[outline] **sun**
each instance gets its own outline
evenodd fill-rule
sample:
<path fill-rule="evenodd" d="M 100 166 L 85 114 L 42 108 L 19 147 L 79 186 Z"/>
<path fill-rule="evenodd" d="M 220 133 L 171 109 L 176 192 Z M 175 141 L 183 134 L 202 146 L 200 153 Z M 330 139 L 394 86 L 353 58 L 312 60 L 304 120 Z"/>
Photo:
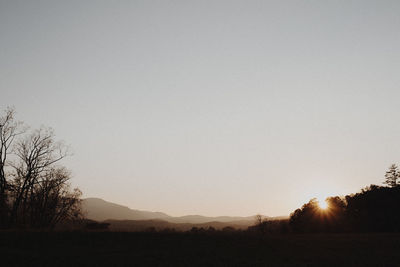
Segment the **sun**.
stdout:
<path fill-rule="evenodd" d="M 317 201 L 318 199 L 318 205 L 320 209 L 325 210 L 328 208 L 328 205 L 326 200 L 322 198 L 318 198 Z"/>

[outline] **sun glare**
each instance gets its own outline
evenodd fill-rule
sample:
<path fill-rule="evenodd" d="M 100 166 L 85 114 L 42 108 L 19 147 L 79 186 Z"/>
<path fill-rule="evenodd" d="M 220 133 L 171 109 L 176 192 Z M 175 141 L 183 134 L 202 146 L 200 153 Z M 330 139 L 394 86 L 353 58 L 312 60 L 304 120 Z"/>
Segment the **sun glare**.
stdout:
<path fill-rule="evenodd" d="M 325 199 L 318 199 L 318 204 L 320 209 L 324 210 L 328 208 L 328 205 Z"/>

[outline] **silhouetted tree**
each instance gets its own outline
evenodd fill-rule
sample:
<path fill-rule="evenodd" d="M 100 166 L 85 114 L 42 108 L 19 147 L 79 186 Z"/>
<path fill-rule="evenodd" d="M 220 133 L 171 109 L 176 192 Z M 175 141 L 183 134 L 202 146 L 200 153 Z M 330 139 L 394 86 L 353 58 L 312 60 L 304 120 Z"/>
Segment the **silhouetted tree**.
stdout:
<path fill-rule="evenodd" d="M 66 169 L 56 164 L 67 155 L 67 147 L 60 142 L 55 142 L 53 130 L 42 128 L 33 132 L 29 135 L 15 140 L 18 135 L 22 134 L 24 130 L 21 123 L 14 121 L 14 109 L 7 109 L 4 116 L 0 117 L 0 190 L 1 226 L 5 226 L 18 227 L 18 226 L 44 228 L 54 227 L 58 223 L 67 219 L 75 219 L 81 217 L 80 206 L 80 200 L 81 192 L 77 189 L 71 190 L 69 183 L 70 175 Z M 12 147 L 14 159 L 10 160 L 9 156 Z"/>
<path fill-rule="evenodd" d="M 335 196 L 337 197 L 330 197 L 326 199 L 327 205 L 328 205 L 326 209 L 321 209 L 318 202 L 315 198 L 310 200 L 307 204 L 305 204 L 299 209 L 292 213 L 290 217 L 290 225 L 295 232 L 335 232 L 344 231 L 346 223 L 345 218 L 346 206 L 345 202 L 342 198 Z"/>
<path fill-rule="evenodd" d="M 346 211 L 347 218 L 354 231 L 373 232 L 379 232 L 386 231 L 390 232 L 395 231 L 400 231 L 400 186 L 392 187 L 383 187 L 375 185 L 371 185 L 355 195 L 346 196 L 347 204 Z"/>
<path fill-rule="evenodd" d="M 222 229 L 223 232 L 231 233 L 236 231 L 236 229 L 234 227 L 230 226 L 226 226 L 223 228 Z"/>
<path fill-rule="evenodd" d="M 216 229 L 214 227 L 210 226 L 207 228 L 207 232 L 212 233 L 216 232 Z"/>
<path fill-rule="evenodd" d="M 80 210 L 80 200 L 81 192 L 77 189 L 71 190 L 68 182 L 70 178 L 70 175 L 68 171 L 61 167 L 59 168 L 51 168 L 44 174 L 42 180 L 33 188 L 33 192 L 28 200 L 30 213 L 29 214 L 30 226 L 35 227 L 48 227 L 53 228 L 58 223 L 67 219 L 75 220 L 80 218 L 81 215 Z"/>
<path fill-rule="evenodd" d="M 312 198 L 309 203 L 305 204 L 299 209 L 292 213 L 290 217 L 290 225 L 292 230 L 296 232 L 341 232 L 345 231 L 360 232 L 400 232 L 400 186 L 390 187 L 385 187 L 372 185 L 363 189 L 358 193 L 346 196 L 345 199 L 337 196 L 327 198 L 328 207 L 324 209 L 319 208 L 317 200 Z"/>
<path fill-rule="evenodd" d="M 255 226 L 256 230 L 263 233 L 265 229 L 264 224 L 263 226 L 264 219 L 263 221 L 263 216 L 259 214 L 258 213 L 255 217 Z"/>
<path fill-rule="evenodd" d="M 62 220 L 79 216 L 79 204 L 80 190 L 70 191 L 68 182 L 70 178 L 69 173 L 64 168 L 55 166 L 55 164 L 67 155 L 67 149 L 62 143 L 54 141 L 54 134 L 52 130 L 43 128 L 33 132 L 33 133 L 16 143 L 15 152 L 19 160 L 12 165 L 13 169 L 12 196 L 13 203 L 11 213 L 11 223 L 19 225 L 25 225 L 33 227 L 53 227 Z"/>
<path fill-rule="evenodd" d="M 398 165 L 392 164 L 389 168 L 385 175 L 385 179 L 384 184 L 386 184 L 390 187 L 394 187 L 398 185 L 398 181 L 400 181 L 400 172 L 397 166 Z"/>
<path fill-rule="evenodd" d="M 324 231 L 331 232 L 336 232 L 343 231 L 347 229 L 346 214 L 346 202 L 344 198 L 337 196 L 332 197 L 328 197 L 326 200 L 327 204 L 327 208 L 321 211 L 324 226 L 323 227 Z"/>
<path fill-rule="evenodd" d="M 267 219 L 263 219 L 261 216 L 261 220 L 256 220 L 256 221 L 255 225 L 248 227 L 247 231 L 255 231 L 262 234 L 279 233 L 287 233 L 289 230 L 289 226 L 288 224 L 289 220 L 285 219 L 274 220 L 274 219 L 269 220 Z"/>
<path fill-rule="evenodd" d="M 290 224 L 294 231 L 299 232 L 311 232 L 320 230 L 318 226 L 319 220 L 318 222 L 320 212 L 321 212 L 319 208 L 317 199 L 313 197 L 308 203 L 304 204 L 301 208 L 296 210 L 291 214 L 290 219 Z"/>
<path fill-rule="evenodd" d="M 12 147 L 14 141 L 16 137 L 24 132 L 24 129 L 21 122 L 16 122 L 14 118 L 15 112 L 13 108 L 7 108 L 4 113 L 0 118 L 0 227 L 4 227 L 8 221 L 9 211 L 7 200 L 8 183 L 6 175 L 6 171 L 8 156 Z"/>

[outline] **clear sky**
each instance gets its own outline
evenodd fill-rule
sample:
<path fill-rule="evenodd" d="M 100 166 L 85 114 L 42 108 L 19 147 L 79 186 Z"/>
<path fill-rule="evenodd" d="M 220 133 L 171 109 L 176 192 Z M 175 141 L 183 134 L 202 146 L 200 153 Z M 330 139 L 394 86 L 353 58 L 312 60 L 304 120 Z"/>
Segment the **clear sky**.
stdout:
<path fill-rule="evenodd" d="M 44 125 L 54 127 L 57 137 L 71 145 L 74 155 L 63 162 L 73 173 L 73 185 L 80 187 L 86 197 L 98 197 L 138 209 L 162 211 L 172 215 L 198 214 L 209 215 L 287 215 L 314 196 L 339 195 L 355 192 L 371 183 L 380 184 L 389 165 L 400 161 L 400 1 L 127 1 L 0 1 L 0 109 L 14 105 L 19 119 L 34 127 Z"/>

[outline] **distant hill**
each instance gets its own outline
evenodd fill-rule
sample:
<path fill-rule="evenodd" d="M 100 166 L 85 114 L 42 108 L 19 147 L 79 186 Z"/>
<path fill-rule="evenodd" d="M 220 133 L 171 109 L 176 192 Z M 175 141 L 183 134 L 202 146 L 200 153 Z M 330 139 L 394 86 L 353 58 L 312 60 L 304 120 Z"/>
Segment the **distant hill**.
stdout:
<path fill-rule="evenodd" d="M 161 219 L 165 219 L 171 217 L 166 214 L 161 212 L 153 212 L 137 210 L 131 209 L 125 206 L 109 202 L 99 198 L 87 198 L 82 201 L 82 209 L 86 218 L 98 221 L 102 221 L 110 219 L 115 220 L 142 220 Z"/>
<path fill-rule="evenodd" d="M 166 220 L 170 222 L 177 223 L 187 223 L 198 224 L 210 222 L 236 222 L 239 224 L 248 224 L 249 221 L 254 222 L 255 220 L 255 216 L 241 217 L 222 216 L 214 217 L 210 217 L 198 215 L 185 215 L 187 216 L 175 217 L 170 217 Z"/>
<path fill-rule="evenodd" d="M 131 209 L 125 206 L 105 201 L 105 200 L 97 198 L 88 198 L 83 200 L 82 205 L 83 212 L 88 219 L 99 221 L 113 220 L 111 221 L 119 220 L 127 222 L 119 224 L 122 225 L 127 223 L 132 226 L 132 225 L 136 224 L 130 221 L 147 221 L 146 225 L 158 224 L 157 225 L 163 224 L 159 220 L 166 222 L 176 224 L 204 224 L 213 222 L 226 223 L 221 225 L 221 227 L 236 225 L 237 226 L 248 226 L 254 223 L 254 216 L 242 217 L 222 216 L 214 217 L 210 217 L 198 215 L 190 215 L 178 217 L 173 217 L 161 212 L 154 212 Z M 264 216 L 267 218 L 274 219 L 274 218 Z M 151 224 L 150 220 L 155 220 Z M 139 222 L 138 222 L 138 224 L 144 224 Z"/>

